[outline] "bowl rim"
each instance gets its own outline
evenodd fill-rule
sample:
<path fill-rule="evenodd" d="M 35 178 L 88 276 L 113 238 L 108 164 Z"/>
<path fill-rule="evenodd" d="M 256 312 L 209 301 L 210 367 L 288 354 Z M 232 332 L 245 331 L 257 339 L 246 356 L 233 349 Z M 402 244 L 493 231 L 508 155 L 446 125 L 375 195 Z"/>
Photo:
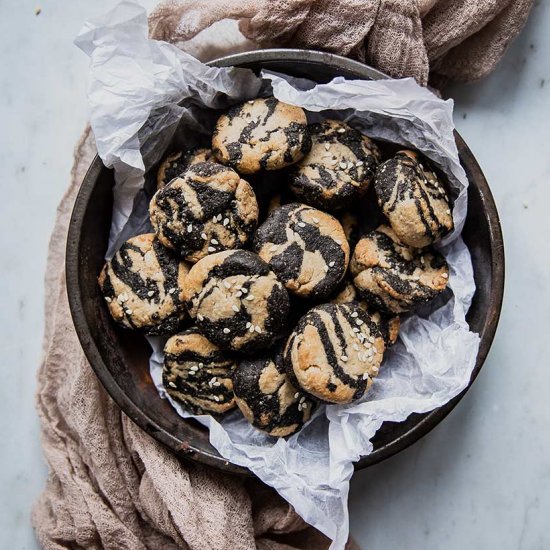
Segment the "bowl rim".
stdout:
<path fill-rule="evenodd" d="M 84 215 L 100 172 L 105 168 L 100 158 L 96 155 L 83 180 L 72 210 L 67 239 L 65 272 L 69 305 L 76 332 L 87 359 L 107 392 L 130 419 L 156 439 L 178 454 L 233 474 L 252 475 L 248 469 L 231 463 L 216 452 L 210 452 L 188 445 L 182 445 L 181 441 L 161 427 L 130 399 L 119 385 L 104 362 L 89 329 L 84 312 L 83 299 L 79 283 L 79 251 Z M 489 229 L 491 261 L 491 291 L 484 323 L 480 334 L 480 344 L 475 366 L 467 387 L 458 395 L 442 406 L 427 413 L 408 431 L 353 464 L 356 470 L 376 464 L 398 453 L 416 442 L 439 424 L 461 400 L 478 375 L 488 354 L 496 332 L 503 302 L 505 266 L 503 237 L 498 213 L 492 193 L 478 163 L 460 135 L 455 130 L 455 136 L 462 164 L 466 164 L 476 183 Z M 352 72 L 362 79 L 385 79 L 391 77 L 362 63 L 334 54 L 312 50 L 286 49 L 266 49 L 229 55 L 210 61 L 207 65 L 222 67 L 270 61 L 306 61 Z"/>

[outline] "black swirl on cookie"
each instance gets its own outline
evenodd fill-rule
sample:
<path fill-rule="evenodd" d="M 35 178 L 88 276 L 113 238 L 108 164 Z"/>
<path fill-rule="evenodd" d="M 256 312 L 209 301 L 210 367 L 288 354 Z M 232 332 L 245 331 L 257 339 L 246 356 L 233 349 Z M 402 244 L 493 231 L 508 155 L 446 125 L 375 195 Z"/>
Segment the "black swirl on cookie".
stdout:
<path fill-rule="evenodd" d="M 391 313 L 400 313 L 408 311 L 417 305 L 428 302 L 445 290 L 448 282 L 449 272 L 446 261 L 438 252 L 431 248 L 418 249 L 403 244 L 389 226 L 381 226 L 364 236 L 358 243 L 353 253 L 350 268 L 354 284 L 362 298 L 376 310 Z"/>
<path fill-rule="evenodd" d="M 112 259 L 104 265 L 98 279 L 99 284 L 111 315 L 116 322 L 127 328 L 141 329 L 150 334 L 163 334 L 175 332 L 187 318 L 182 296 L 184 282 L 190 267 L 162 246 L 154 234 L 144 234 L 130 239 L 124 243 Z"/>
<path fill-rule="evenodd" d="M 193 266 L 186 282 L 185 298 L 188 309 L 200 330 L 212 341 L 223 349 L 247 352 L 270 346 L 282 330 L 289 311 L 289 299 L 287 291 L 267 264 L 252 252 L 240 250 L 217 253 L 206 257 Z"/>
<path fill-rule="evenodd" d="M 310 417 L 315 404 L 310 398 L 291 383 L 283 365 L 281 352 L 266 355 L 241 361 L 233 374 L 233 384 L 236 403 L 248 421 L 257 428 L 273 436 L 284 437 L 297 432 Z"/>
<path fill-rule="evenodd" d="M 323 212 L 303 204 L 291 203 L 273 210 L 263 224 L 258 229 L 253 240 L 253 248 L 264 261 L 268 262 L 270 266 L 284 284 L 288 291 L 299 296 L 319 299 L 328 296 L 337 286 L 344 276 L 347 269 L 349 257 L 349 246 L 341 225 L 335 218 Z"/>
<path fill-rule="evenodd" d="M 212 150 L 219 161 L 232 167 L 242 173 L 249 174 L 264 170 L 277 170 L 298 161 L 309 150 L 310 140 L 307 128 L 307 119 L 303 109 L 283 103 L 273 97 L 251 100 L 233 107 L 218 119 L 212 141 Z"/>
<path fill-rule="evenodd" d="M 160 189 L 174 179 L 182 176 L 191 165 L 201 162 L 209 161 L 213 160 L 213 154 L 210 149 L 202 148 L 196 148 L 182 151 L 182 150 L 171 153 L 164 158 L 157 172 L 157 189 Z"/>
<path fill-rule="evenodd" d="M 315 207 L 332 211 L 346 207 L 365 194 L 372 179 L 380 156 L 378 148 L 370 139 L 345 123 L 334 120 L 324 120 L 323 122 L 310 125 L 309 129 L 312 139 L 312 145 L 309 153 L 292 169 L 291 190 L 300 200 Z"/>
<path fill-rule="evenodd" d="M 300 321 L 288 340 L 284 351 L 284 362 L 288 373 L 298 386 L 319 400 L 330 403 L 349 403 L 361 397 L 370 386 L 373 377 L 377 375 L 385 349 L 385 343 L 378 326 L 372 319 L 368 312 L 355 303 L 346 304 L 325 304 L 311 309 Z"/>
<path fill-rule="evenodd" d="M 418 154 L 412 151 L 399 151 L 395 156 L 378 167 L 375 179 L 375 189 L 379 204 L 399 239 L 405 244 L 418 248 L 426 246 L 441 238 L 453 229 L 453 220 L 448 197 L 444 187 L 437 174 L 426 159 L 421 160 Z"/>
<path fill-rule="evenodd" d="M 200 162 L 190 166 L 183 176 L 172 181 L 155 194 L 150 204 L 150 212 L 151 222 L 163 246 L 176 250 L 181 256 L 189 261 L 194 262 L 209 254 L 229 249 L 239 248 L 245 245 L 256 226 L 258 218 L 258 207 L 254 193 L 250 185 L 239 177 L 232 169 L 213 162 Z"/>
<path fill-rule="evenodd" d="M 167 392 L 193 414 L 221 414 L 233 408 L 235 404 L 233 393 L 232 373 L 236 366 L 234 358 L 229 353 L 223 352 L 194 327 L 171 337 L 167 342 L 164 348 L 163 382 Z"/>

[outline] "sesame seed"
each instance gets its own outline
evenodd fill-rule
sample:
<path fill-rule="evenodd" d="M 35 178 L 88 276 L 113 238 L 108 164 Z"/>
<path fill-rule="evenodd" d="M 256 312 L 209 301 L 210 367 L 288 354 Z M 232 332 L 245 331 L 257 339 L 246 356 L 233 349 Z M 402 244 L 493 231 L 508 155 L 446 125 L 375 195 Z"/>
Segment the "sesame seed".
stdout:
<path fill-rule="evenodd" d="M 113 300 L 109 297 L 105 297 L 105 301 L 108 303 L 111 303 L 112 301 Z"/>
<path fill-rule="evenodd" d="M 217 239 L 213 238 L 211 239 L 211 243 L 215 245 L 219 244 L 219 241 Z"/>
<path fill-rule="evenodd" d="M 330 144 L 329 143 L 325 143 L 324 146 L 324 147 L 327 152 L 330 148 Z"/>
<path fill-rule="evenodd" d="M 345 162 L 341 162 L 340 161 L 339 166 L 342 169 L 346 169 L 347 167 L 347 163 Z"/>
<path fill-rule="evenodd" d="M 360 161 L 356 162 L 356 167 L 360 167 L 363 166 L 364 162 L 363 164 L 363 161 Z"/>
<path fill-rule="evenodd" d="M 332 261 L 328 263 L 329 267 L 334 267 L 335 263 L 335 261 Z"/>
<path fill-rule="evenodd" d="M 449 276 L 448 273 L 444 273 L 443 272 L 442 277 L 446 279 Z"/>
<path fill-rule="evenodd" d="M 363 343 L 365 339 L 364 335 L 358 331 L 358 332 L 357 336 L 360 342 Z"/>
<path fill-rule="evenodd" d="M 204 367 L 204 363 L 200 362 L 199 361 L 198 366 L 199 368 L 203 368 Z"/>
<path fill-rule="evenodd" d="M 230 333 L 230 329 L 228 328 L 224 328 L 223 331 L 224 334 L 228 334 Z"/>
<path fill-rule="evenodd" d="M 215 247 L 211 246 L 209 246 L 207 250 L 209 252 L 215 252 L 216 248 L 215 250 Z"/>
<path fill-rule="evenodd" d="M 246 328 L 248 329 L 252 326 L 251 322 L 247 322 L 246 324 Z"/>
<path fill-rule="evenodd" d="M 240 298 L 242 296 L 242 292 L 241 291 L 237 291 L 239 292 L 235 292 L 237 293 L 235 294 L 237 298 Z"/>
<path fill-rule="evenodd" d="M 338 245 L 342 245 L 343 241 L 342 243 L 342 240 L 338 239 L 335 239 L 335 241 Z"/>
<path fill-rule="evenodd" d="M 379 368 L 375 366 L 372 369 L 375 374 L 379 372 Z"/>
<path fill-rule="evenodd" d="M 304 403 L 306 399 L 305 396 L 302 396 L 300 399 L 300 403 L 304 404 L 302 403 Z"/>
<path fill-rule="evenodd" d="M 450 208 L 449 210 L 448 208 L 446 211 L 447 214 L 450 214 L 451 212 Z"/>
<path fill-rule="evenodd" d="M 252 323 L 251 325 L 250 323 L 249 332 L 253 333 L 255 331 L 255 327 Z"/>
<path fill-rule="evenodd" d="M 343 355 L 340 357 L 342 361 L 346 362 L 348 361 L 348 357 L 345 355 Z"/>
<path fill-rule="evenodd" d="M 149 291 L 147 294 L 148 297 L 152 297 L 154 295 L 154 291 Z"/>
<path fill-rule="evenodd" d="M 176 288 L 172 288 L 167 292 L 171 295 L 175 293 L 177 289 Z"/>
<path fill-rule="evenodd" d="M 249 295 L 245 298 L 245 299 L 249 301 L 250 301 L 254 300 L 254 296 L 251 294 Z"/>
<path fill-rule="evenodd" d="M 354 166 L 353 162 L 349 161 L 348 160 L 347 167 L 349 169 L 350 169 L 354 167 Z"/>
<path fill-rule="evenodd" d="M 371 342 L 369 343 L 374 344 L 375 340 L 376 339 L 372 336 L 369 336 L 368 338 L 368 342 Z"/>
<path fill-rule="evenodd" d="M 353 327 L 353 332 L 355 333 L 359 333 L 360 331 L 361 330 L 356 327 Z"/>
<path fill-rule="evenodd" d="M 302 405 L 300 404 L 298 404 L 297 408 L 300 413 L 302 410 Z"/>
<path fill-rule="evenodd" d="M 355 343 L 354 342 L 353 346 L 352 346 L 355 351 L 359 351 L 360 350 L 359 346 Z"/>
<path fill-rule="evenodd" d="M 217 215 L 213 216 L 212 221 L 213 223 L 217 223 L 217 216 L 215 216 Z"/>
<path fill-rule="evenodd" d="M 345 128 L 340 128 L 336 131 L 339 133 L 344 133 L 346 132 Z"/>
<path fill-rule="evenodd" d="M 306 410 L 308 408 L 308 404 L 304 402 L 304 403 L 301 404 L 301 408 L 304 410 Z"/>
<path fill-rule="evenodd" d="M 294 394 L 294 398 L 296 399 L 299 398 L 300 394 L 301 393 L 297 392 Z"/>
<path fill-rule="evenodd" d="M 125 310 L 126 314 L 131 315 L 133 312 L 133 310 L 128 308 L 128 309 Z"/>
<path fill-rule="evenodd" d="M 352 318 L 354 318 L 358 317 L 358 313 L 356 312 L 352 312 L 351 315 Z"/>
<path fill-rule="evenodd" d="M 244 287 L 240 287 L 239 290 L 241 290 L 243 294 L 247 294 L 248 293 L 248 289 Z"/>
<path fill-rule="evenodd" d="M 232 310 L 235 312 L 239 312 L 239 308 L 235 305 L 232 305 Z"/>
<path fill-rule="evenodd" d="M 217 381 L 212 384 L 214 387 L 218 387 L 221 386 L 221 383 Z"/>
<path fill-rule="evenodd" d="M 193 371 L 189 371 L 188 374 L 188 376 L 194 376 L 196 373 Z"/>
<path fill-rule="evenodd" d="M 250 100 L 249 99 L 248 104 L 253 104 L 254 102 L 254 100 Z"/>
<path fill-rule="evenodd" d="M 231 288 L 231 284 L 229 282 L 225 281 L 223 281 L 223 284 L 225 288 L 229 289 Z"/>
<path fill-rule="evenodd" d="M 201 232 L 201 237 L 203 240 L 207 240 L 208 237 L 207 236 L 204 232 L 202 234 Z"/>
<path fill-rule="evenodd" d="M 298 224 L 297 225 L 302 228 L 306 226 L 307 225 L 303 222 L 298 222 Z"/>
<path fill-rule="evenodd" d="M 362 377 L 364 380 L 368 379 L 368 373 L 364 373 L 362 376 Z"/>
<path fill-rule="evenodd" d="M 259 334 L 263 333 L 262 332 L 261 327 L 257 325 L 254 328 L 255 332 L 257 332 Z"/>
<path fill-rule="evenodd" d="M 204 319 L 203 315 L 199 314 L 198 313 L 197 318 L 199 321 L 203 321 Z"/>
<path fill-rule="evenodd" d="M 170 381 L 168 384 L 170 387 L 175 388 L 177 387 L 176 384 Z"/>
<path fill-rule="evenodd" d="M 329 271 L 329 266 L 327 265 L 324 266 L 324 271 L 327 272 Z"/>
<path fill-rule="evenodd" d="M 190 223 L 187 227 L 187 232 L 190 233 L 193 231 L 193 225 L 191 224 Z"/>
<path fill-rule="evenodd" d="M 123 302 L 128 300 L 128 295 L 125 293 L 121 293 L 118 298 L 120 302 Z"/>
<path fill-rule="evenodd" d="M 364 322 L 364 321 L 360 319 L 356 319 L 356 321 L 355 321 L 358 326 L 361 326 Z"/>
<path fill-rule="evenodd" d="M 214 401 L 219 402 L 219 400 L 220 400 L 218 396 L 213 396 Z"/>
<path fill-rule="evenodd" d="M 223 216 L 222 214 L 218 214 L 217 219 L 218 222 L 222 220 Z"/>

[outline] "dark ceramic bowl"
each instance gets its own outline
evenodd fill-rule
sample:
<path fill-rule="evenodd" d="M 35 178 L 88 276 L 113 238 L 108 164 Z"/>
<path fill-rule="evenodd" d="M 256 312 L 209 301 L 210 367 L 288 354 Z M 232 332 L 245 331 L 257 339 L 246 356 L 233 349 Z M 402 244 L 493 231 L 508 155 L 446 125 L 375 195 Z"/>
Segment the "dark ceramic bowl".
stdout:
<path fill-rule="evenodd" d="M 126 414 L 144 430 L 181 457 L 190 458 L 232 473 L 251 474 L 248 470 L 229 463 L 210 445 L 207 430 L 194 421 L 182 420 L 165 399 L 160 399 L 150 377 L 148 367 L 149 348 L 142 336 L 116 328 L 111 320 L 98 289 L 96 278 L 102 266 L 111 222 L 113 172 L 104 167 L 101 160 L 96 156 L 83 182 L 74 207 L 69 229 L 66 260 L 66 273 L 70 306 L 76 330 L 88 360 L 107 391 Z M 488 185 L 474 157 L 460 136 L 455 134 L 460 158 L 470 183 L 468 204 L 469 208 L 463 237 L 471 253 L 477 288 L 467 320 L 472 330 L 480 335 L 481 342 L 470 386 L 482 367 L 496 331 L 503 297 L 504 267 L 503 243 L 497 210 Z M 358 79 L 381 79 L 387 76 L 362 64 L 332 54 L 299 50 L 265 50 L 225 57 L 210 64 L 217 66 L 237 66 L 249 68 L 257 72 L 264 68 L 314 80 L 321 83 L 338 76 Z M 436 426 L 457 405 L 465 391 L 442 407 L 426 414 L 414 414 L 402 423 L 385 423 L 375 436 L 373 452 L 356 463 L 356 468 L 363 468 L 381 461 L 406 448 Z"/>

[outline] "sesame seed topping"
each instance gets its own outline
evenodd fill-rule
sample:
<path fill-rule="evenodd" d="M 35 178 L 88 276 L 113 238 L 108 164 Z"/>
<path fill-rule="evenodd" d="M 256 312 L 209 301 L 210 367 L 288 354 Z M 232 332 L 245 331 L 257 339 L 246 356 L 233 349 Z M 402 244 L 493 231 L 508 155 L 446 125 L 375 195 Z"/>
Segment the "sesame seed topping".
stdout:
<path fill-rule="evenodd" d="M 175 388 L 177 387 L 175 383 L 170 381 L 168 384 L 170 387 Z"/>
<path fill-rule="evenodd" d="M 152 297 L 154 295 L 154 291 L 149 291 L 147 294 L 148 297 Z"/>
<path fill-rule="evenodd" d="M 356 321 L 355 321 L 358 326 L 361 326 L 364 322 L 364 321 L 360 319 L 356 319 Z"/>
<path fill-rule="evenodd" d="M 348 161 L 347 166 L 348 169 L 350 169 L 354 167 L 354 163 L 350 161 Z"/>
<path fill-rule="evenodd" d="M 228 328 L 224 328 L 223 331 L 224 334 L 228 334 L 230 333 L 230 329 Z"/>
<path fill-rule="evenodd" d="M 352 346 L 355 351 L 359 351 L 360 350 L 359 346 L 355 343 L 354 342 L 353 346 Z"/>
<path fill-rule="evenodd" d="M 301 404 L 301 408 L 304 410 L 306 410 L 308 408 L 308 404 L 304 402 L 304 403 Z"/>
<path fill-rule="evenodd" d="M 204 233 L 201 233 L 201 237 L 203 240 L 207 240 L 208 237 L 207 237 L 206 233 L 202 232 Z"/>
<path fill-rule="evenodd" d="M 301 412 L 302 410 L 302 405 L 299 403 L 297 407 L 298 411 Z"/>
<path fill-rule="evenodd" d="M 198 313 L 197 318 L 199 321 L 203 321 L 204 319 L 203 315 L 199 314 Z"/>
<path fill-rule="evenodd" d="M 248 104 L 253 104 L 254 102 L 254 100 L 248 100 Z"/>
<path fill-rule="evenodd" d="M 324 266 L 324 271 L 327 272 L 329 271 L 329 266 L 327 265 Z"/>
<path fill-rule="evenodd" d="M 217 381 L 215 383 L 214 381 L 212 385 L 215 387 L 217 387 L 221 386 L 221 383 Z"/>
<path fill-rule="evenodd" d="M 301 393 L 297 392 L 294 394 L 294 398 L 296 399 L 299 398 L 300 394 Z"/>
<path fill-rule="evenodd" d="M 236 295 L 237 298 L 240 298 L 242 296 L 242 292 L 241 291 L 237 291 L 235 295 Z"/>
<path fill-rule="evenodd" d="M 355 311 L 351 313 L 351 317 L 353 318 L 357 318 L 358 317 L 358 313 Z"/>
<path fill-rule="evenodd" d="M 217 220 L 218 222 L 222 220 L 223 216 L 221 213 L 219 215 L 218 213 Z"/>
<path fill-rule="evenodd" d="M 227 226 L 228 225 L 230 221 L 229 218 L 225 217 L 227 218 L 224 218 L 223 223 L 224 226 Z"/>
<path fill-rule="evenodd" d="M 340 128 L 336 131 L 339 133 L 345 133 L 346 129 L 345 131 L 345 128 Z"/>
<path fill-rule="evenodd" d="M 257 325 L 254 328 L 255 332 L 257 332 L 259 334 L 263 333 L 262 332 L 261 327 Z"/>
<path fill-rule="evenodd" d="M 112 299 L 109 297 L 105 297 L 105 301 L 108 303 L 112 302 Z"/>
<path fill-rule="evenodd" d="M 338 239 L 335 239 L 335 241 L 338 245 L 342 245 L 343 241 L 342 243 L 342 240 Z"/>
<path fill-rule="evenodd" d="M 193 231 L 193 225 L 191 224 L 190 223 L 187 227 L 187 232 L 190 233 Z"/>
<path fill-rule="evenodd" d="M 255 331 L 255 327 L 252 323 L 251 325 L 250 323 L 249 332 L 253 333 Z"/>
<path fill-rule="evenodd" d="M 128 309 L 125 310 L 126 314 L 131 315 L 133 312 L 133 310 L 128 308 Z"/>
<path fill-rule="evenodd" d="M 204 363 L 200 362 L 199 361 L 198 366 L 199 368 L 203 368 L 204 367 Z"/>
<path fill-rule="evenodd" d="M 300 403 L 302 404 L 304 403 L 306 399 L 305 396 L 302 396 L 300 399 Z"/>
<path fill-rule="evenodd" d="M 251 322 L 247 322 L 246 324 L 246 328 L 248 329 L 252 326 Z"/>
<path fill-rule="evenodd" d="M 229 289 L 231 288 L 231 284 L 229 282 L 225 281 L 223 281 L 223 284 L 225 288 Z"/>
<path fill-rule="evenodd" d="M 325 150 L 329 151 L 328 150 L 330 149 L 330 145 L 329 143 L 325 143 L 324 146 Z"/>
<path fill-rule="evenodd" d="M 303 222 L 298 222 L 298 224 L 297 225 L 302 228 L 306 226 L 307 225 Z"/>
<path fill-rule="evenodd" d="M 254 299 L 254 295 L 251 294 L 246 297 L 244 298 L 249 301 L 255 300 Z"/>
<path fill-rule="evenodd" d="M 448 208 L 446 211 L 447 214 L 450 214 L 451 212 L 450 208 L 449 210 Z"/>
<path fill-rule="evenodd" d="M 353 332 L 355 333 L 359 333 L 360 331 L 361 330 L 356 327 L 353 327 Z"/>
<path fill-rule="evenodd" d="M 219 402 L 219 400 L 220 400 L 218 396 L 214 395 L 216 396 L 213 396 L 214 401 Z"/>
<path fill-rule="evenodd" d="M 232 305 L 232 310 L 235 312 L 239 312 L 239 308 L 235 305 Z"/>
<path fill-rule="evenodd" d="M 444 278 L 448 278 L 449 274 L 448 276 L 448 273 L 443 273 L 442 276 Z"/>
<path fill-rule="evenodd" d="M 341 357 L 340 357 L 342 361 L 346 362 L 348 361 L 348 357 L 345 355 L 341 355 Z"/>
<path fill-rule="evenodd" d="M 346 169 L 347 167 L 347 163 L 345 162 L 341 162 L 340 161 L 339 166 L 342 169 Z"/>
<path fill-rule="evenodd" d="M 356 167 L 360 167 L 363 166 L 364 162 L 363 164 L 363 161 L 357 161 L 356 163 Z"/>
<path fill-rule="evenodd" d="M 219 241 L 217 239 L 213 238 L 211 239 L 211 243 L 215 245 L 219 244 Z"/>
<path fill-rule="evenodd" d="M 213 216 L 212 221 L 213 223 L 217 223 L 217 216 L 215 216 L 217 215 Z"/>
<path fill-rule="evenodd" d="M 328 263 L 329 267 L 334 267 L 335 263 L 335 261 L 332 261 Z"/>
<path fill-rule="evenodd" d="M 248 289 L 244 287 L 240 287 L 239 290 L 241 290 L 243 294 L 247 294 L 248 293 Z"/>
<path fill-rule="evenodd" d="M 211 253 L 211 252 L 215 252 L 216 248 L 215 250 L 215 247 L 211 246 L 209 246 L 207 250 L 207 251 Z"/>
<path fill-rule="evenodd" d="M 364 380 L 368 379 L 369 375 L 368 377 L 368 373 L 364 373 L 362 376 L 362 377 Z"/>
<path fill-rule="evenodd" d="M 320 221 L 317 217 L 312 217 L 312 221 L 317 224 L 321 222 Z"/>
<path fill-rule="evenodd" d="M 372 369 L 375 374 L 379 372 L 379 368 L 375 366 Z"/>

